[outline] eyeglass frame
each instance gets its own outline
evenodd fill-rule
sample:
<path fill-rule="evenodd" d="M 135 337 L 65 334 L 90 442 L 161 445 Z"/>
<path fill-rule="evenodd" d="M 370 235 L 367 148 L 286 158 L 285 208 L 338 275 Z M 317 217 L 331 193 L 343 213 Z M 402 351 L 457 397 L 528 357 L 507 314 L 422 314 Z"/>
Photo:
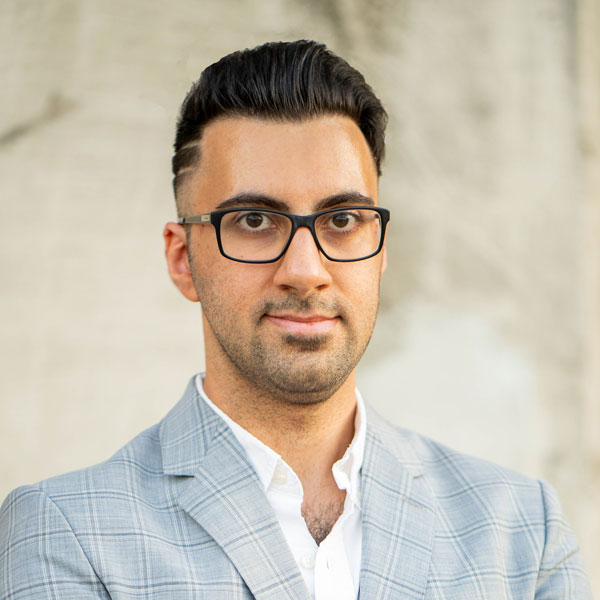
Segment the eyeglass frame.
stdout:
<path fill-rule="evenodd" d="M 378 254 L 383 247 L 387 225 L 390 218 L 390 210 L 381 207 L 371 206 L 341 206 L 306 215 L 298 215 L 277 210 L 253 206 L 255 207 L 239 207 L 224 209 L 187 217 L 178 218 L 177 223 L 182 225 L 191 224 L 212 224 L 215 230 L 219 250 L 222 256 L 233 261 L 250 264 L 262 264 L 276 262 L 283 256 L 289 247 L 296 232 L 300 227 L 307 227 L 310 231 L 318 250 L 329 260 L 336 262 L 355 262 L 368 259 Z M 292 224 L 289 237 L 282 250 L 275 258 L 266 260 L 248 260 L 235 258 L 226 254 L 222 245 L 220 228 L 223 217 L 229 212 L 252 211 L 279 214 L 289 218 Z M 331 258 L 324 250 L 319 241 L 315 226 L 316 219 L 325 214 L 347 210 L 371 210 L 379 214 L 381 222 L 381 232 L 379 244 L 376 250 L 370 254 L 361 258 L 345 259 Z"/>

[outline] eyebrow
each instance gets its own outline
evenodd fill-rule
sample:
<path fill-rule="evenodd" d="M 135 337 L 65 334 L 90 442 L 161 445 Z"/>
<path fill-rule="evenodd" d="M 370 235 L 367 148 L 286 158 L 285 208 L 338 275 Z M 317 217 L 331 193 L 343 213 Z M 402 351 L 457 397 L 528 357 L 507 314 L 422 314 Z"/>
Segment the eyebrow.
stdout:
<path fill-rule="evenodd" d="M 218 210 L 237 207 L 263 207 L 286 212 L 290 212 L 290 206 L 286 202 L 271 196 L 258 193 L 246 192 L 242 192 L 231 197 L 219 203 L 216 207 Z M 374 206 L 375 203 L 373 199 L 358 192 L 342 192 L 322 199 L 317 202 L 315 206 L 315 212 L 335 207 L 339 205 L 351 205 Z"/>

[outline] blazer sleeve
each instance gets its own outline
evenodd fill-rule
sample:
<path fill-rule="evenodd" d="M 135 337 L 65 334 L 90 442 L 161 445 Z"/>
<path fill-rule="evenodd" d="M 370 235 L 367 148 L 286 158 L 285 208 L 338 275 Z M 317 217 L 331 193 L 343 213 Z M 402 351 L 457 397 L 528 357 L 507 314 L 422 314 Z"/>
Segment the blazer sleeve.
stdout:
<path fill-rule="evenodd" d="M 590 585 L 582 563 L 577 540 L 564 515 L 557 496 L 553 489 L 546 483 L 540 482 L 542 496 L 545 513 L 545 542 L 537 582 L 535 600 L 555 600 L 559 599 L 580 600 L 593 600 Z"/>
<path fill-rule="evenodd" d="M 0 600 L 45 599 L 79 599 L 86 600 L 111 598 L 95 572 L 66 518 L 55 502 L 36 486 L 24 486 L 11 492 L 0 509 Z"/>

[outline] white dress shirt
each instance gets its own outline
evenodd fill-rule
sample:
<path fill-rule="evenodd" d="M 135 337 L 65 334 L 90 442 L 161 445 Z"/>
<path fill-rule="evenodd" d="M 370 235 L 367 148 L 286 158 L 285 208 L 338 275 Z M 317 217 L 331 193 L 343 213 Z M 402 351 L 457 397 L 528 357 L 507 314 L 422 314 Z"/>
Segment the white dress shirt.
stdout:
<path fill-rule="evenodd" d="M 264 488 L 267 498 L 272 506 L 286 540 L 302 574 L 312 597 L 316 600 L 355 600 L 358 595 L 361 555 L 362 529 L 360 498 L 360 471 L 363 459 L 366 429 L 366 417 L 364 404 L 360 394 L 356 389 L 357 407 L 355 419 L 355 435 L 344 456 L 333 465 L 332 472 L 339 489 L 346 490 L 346 495 L 343 512 L 326 538 L 318 546 L 311 535 L 301 514 L 303 490 L 300 480 L 288 464 L 274 451 L 248 432 L 212 403 L 205 393 L 203 387 L 202 375 L 197 375 L 196 382 L 198 392 L 206 403 L 227 423 L 246 452 Z"/>

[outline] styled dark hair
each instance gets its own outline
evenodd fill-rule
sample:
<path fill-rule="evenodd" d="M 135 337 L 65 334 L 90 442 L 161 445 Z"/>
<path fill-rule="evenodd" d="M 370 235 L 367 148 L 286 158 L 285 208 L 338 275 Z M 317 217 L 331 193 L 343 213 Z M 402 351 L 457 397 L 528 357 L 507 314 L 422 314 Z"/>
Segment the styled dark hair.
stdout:
<path fill-rule="evenodd" d="M 359 72 L 320 43 L 306 39 L 293 42 L 274 42 L 232 53 L 206 68 L 188 93 L 182 105 L 177 125 L 172 166 L 174 177 L 173 183 L 176 196 L 183 177 L 200 159 L 199 143 L 204 127 L 215 118 L 226 116 L 245 116 L 284 121 L 299 121 L 327 114 L 338 114 L 347 116 L 354 120 L 369 144 L 379 176 L 384 155 L 384 139 L 387 115 L 381 103 Z"/>

